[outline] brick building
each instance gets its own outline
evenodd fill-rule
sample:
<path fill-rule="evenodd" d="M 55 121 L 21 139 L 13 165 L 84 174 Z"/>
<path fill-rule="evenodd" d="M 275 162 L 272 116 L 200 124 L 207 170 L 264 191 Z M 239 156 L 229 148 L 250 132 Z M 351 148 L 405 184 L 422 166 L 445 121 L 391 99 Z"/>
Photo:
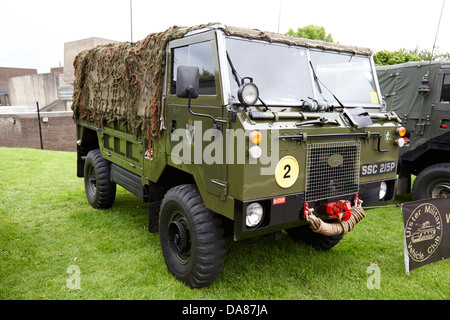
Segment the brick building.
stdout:
<path fill-rule="evenodd" d="M 64 67 L 51 68 L 50 73 L 40 74 L 34 69 L 0 68 L 0 147 L 41 148 L 40 136 L 42 135 L 42 147 L 47 150 L 76 151 L 76 127 L 72 118 L 71 103 L 73 91 L 73 60 L 78 53 L 86 49 L 90 49 L 98 45 L 106 44 L 117 41 L 98 38 L 90 38 L 64 44 L 65 51 Z M 35 102 L 39 102 L 40 118 L 39 122 Z"/>
<path fill-rule="evenodd" d="M 41 148 L 40 136 L 42 135 L 42 141 L 43 149 L 47 150 L 64 151 L 76 151 L 76 128 L 73 120 L 71 111 L 51 112 L 40 112 L 40 122 L 35 108 L 17 107 L 5 107 L 0 109 L 0 147 L 30 148 L 39 149 Z M 12 109 L 20 108 L 20 113 Z"/>

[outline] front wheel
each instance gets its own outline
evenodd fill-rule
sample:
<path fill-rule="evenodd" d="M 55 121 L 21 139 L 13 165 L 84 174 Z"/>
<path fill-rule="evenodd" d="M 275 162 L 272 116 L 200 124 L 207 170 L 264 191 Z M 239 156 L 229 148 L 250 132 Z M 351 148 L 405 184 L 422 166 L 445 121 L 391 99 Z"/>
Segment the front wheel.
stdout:
<path fill-rule="evenodd" d="M 414 200 L 420 200 L 432 198 L 446 197 L 450 196 L 450 163 L 442 163 L 433 165 L 425 169 L 418 174 L 415 180 L 413 185 L 412 196 Z"/>
<path fill-rule="evenodd" d="M 225 259 L 225 243 L 221 221 L 218 215 L 208 210 L 204 204 L 198 189 L 193 185 L 180 185 L 169 190 L 164 197 L 161 206 L 159 227 L 161 247 L 166 264 L 170 272 L 193 289 L 206 286 L 213 282 L 221 273 Z"/>

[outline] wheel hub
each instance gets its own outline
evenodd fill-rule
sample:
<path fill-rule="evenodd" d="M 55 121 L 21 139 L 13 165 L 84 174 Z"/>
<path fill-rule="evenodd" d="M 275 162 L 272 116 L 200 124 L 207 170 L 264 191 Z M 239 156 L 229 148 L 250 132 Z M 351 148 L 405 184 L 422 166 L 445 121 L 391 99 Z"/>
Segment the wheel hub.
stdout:
<path fill-rule="evenodd" d="M 174 254 L 180 254 L 184 253 L 188 250 L 189 240 L 189 234 L 188 230 L 180 221 L 174 221 L 170 223 L 168 231 L 168 239 L 170 248 Z"/>
<path fill-rule="evenodd" d="M 434 187 L 432 191 L 432 198 L 446 197 L 450 196 L 450 185 L 447 183 L 443 183 Z"/>

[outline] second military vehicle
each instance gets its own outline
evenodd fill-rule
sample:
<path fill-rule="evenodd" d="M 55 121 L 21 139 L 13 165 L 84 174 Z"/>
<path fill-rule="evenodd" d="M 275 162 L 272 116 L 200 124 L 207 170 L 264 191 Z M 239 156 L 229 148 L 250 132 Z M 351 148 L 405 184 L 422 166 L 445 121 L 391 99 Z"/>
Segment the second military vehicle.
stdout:
<path fill-rule="evenodd" d="M 225 260 L 225 236 L 239 240 L 261 235 L 280 234 L 284 229 L 291 236 L 323 250 L 330 249 L 365 216 L 361 206 L 394 199 L 398 153 L 403 141 L 399 117 L 393 112 L 386 112 L 382 103 L 371 50 L 216 24 L 189 27 L 174 27 L 131 45 L 126 43 L 98 47 L 81 53 L 76 59 L 73 110 L 77 127 L 78 149 L 78 176 L 83 177 L 88 201 L 94 208 L 107 208 L 113 206 L 117 183 L 148 203 L 149 232 L 159 232 L 163 255 L 170 272 L 191 287 L 201 287 L 209 284 L 219 276 Z"/>
<path fill-rule="evenodd" d="M 416 176 L 412 188 L 412 196 L 414 200 L 450 196 L 450 190 L 450 61 L 437 61 L 433 62 L 421 61 L 388 66 L 376 67 L 382 93 L 387 105 L 387 110 L 396 112 L 402 120 L 402 124 L 406 128 L 405 145 L 400 151 L 399 166 L 399 178 L 397 194 L 411 194 L 411 174 Z"/>

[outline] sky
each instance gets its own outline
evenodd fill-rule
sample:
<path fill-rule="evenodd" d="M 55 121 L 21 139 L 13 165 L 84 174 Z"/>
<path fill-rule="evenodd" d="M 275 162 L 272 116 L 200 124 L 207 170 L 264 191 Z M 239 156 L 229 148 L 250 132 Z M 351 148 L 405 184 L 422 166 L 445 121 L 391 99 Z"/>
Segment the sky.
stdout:
<path fill-rule="evenodd" d="M 174 25 L 189 26 L 212 22 L 219 22 L 230 26 L 253 28 L 267 31 L 285 33 L 291 28 L 295 30 L 300 27 L 312 24 L 325 27 L 326 33 L 331 33 L 335 41 L 342 44 L 368 47 L 375 51 L 406 49 L 432 50 L 444 0 L 379 0 L 375 1 L 353 0 L 230 0 L 223 1 L 209 0 L 131 0 L 133 16 L 133 41 L 141 40 L 151 33 L 165 30 Z M 130 0 L 0 0 L 1 6 L 0 31 L 0 67 L 30 68 L 37 69 L 39 73 L 49 72 L 51 67 L 64 66 L 64 43 L 92 37 L 97 37 L 120 41 L 131 41 Z M 436 44 L 442 54 L 450 51 L 450 0 L 444 6 Z"/>

